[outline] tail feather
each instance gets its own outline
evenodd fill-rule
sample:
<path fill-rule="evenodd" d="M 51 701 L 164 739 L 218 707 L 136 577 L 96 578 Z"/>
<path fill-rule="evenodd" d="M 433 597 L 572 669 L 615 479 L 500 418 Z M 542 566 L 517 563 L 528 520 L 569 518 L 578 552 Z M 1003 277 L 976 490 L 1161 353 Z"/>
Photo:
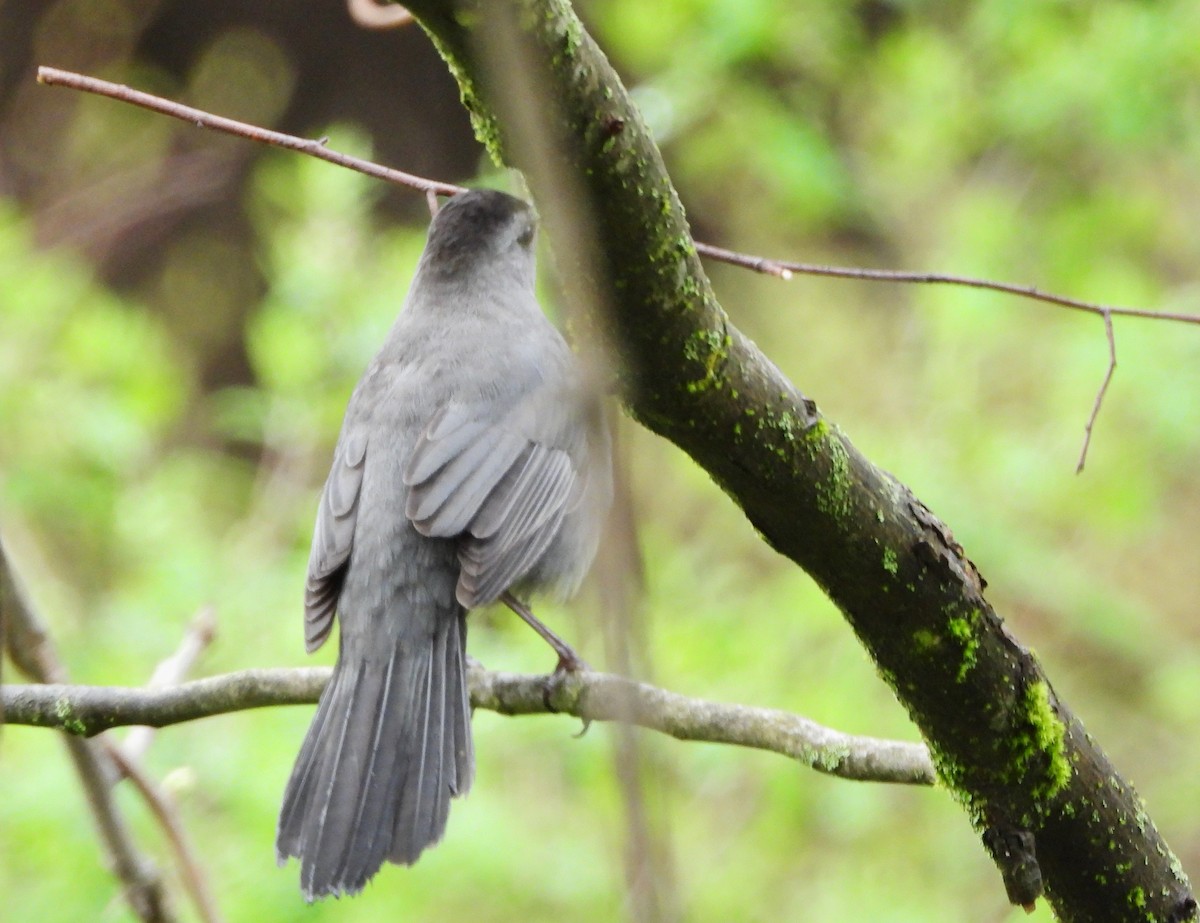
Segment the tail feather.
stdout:
<path fill-rule="evenodd" d="M 470 722 L 472 712 L 468 685 L 465 652 L 465 638 L 466 626 L 464 621 L 453 626 L 445 650 L 445 673 L 448 685 L 446 700 L 448 709 L 447 722 L 452 732 L 447 742 L 447 751 L 454 769 L 450 775 L 453 785 L 450 794 L 454 796 L 465 793 L 472 784 L 475 764 Z"/>
<path fill-rule="evenodd" d="M 301 887 L 306 897 L 348 890 L 341 873 L 355 846 L 358 835 L 354 825 L 358 797 L 364 785 L 364 771 L 371 758 L 370 742 L 382 679 L 382 670 L 369 668 L 355 670 L 342 685 L 343 698 L 334 698 L 323 762 L 315 778 L 302 841 Z"/>
<path fill-rule="evenodd" d="M 277 834 L 277 860 L 282 865 L 289 856 L 299 856 L 303 834 L 304 815 L 301 810 L 309 801 L 313 782 L 314 770 L 320 763 L 313 758 L 317 743 L 323 736 L 323 731 L 330 709 L 319 708 L 302 745 L 288 784 L 288 792 L 281 810 Z M 330 687 L 341 681 L 341 675 L 336 673 L 329 682 Z M 332 696 L 332 692 L 327 690 L 325 695 Z"/>
<path fill-rule="evenodd" d="M 366 769 L 355 816 L 355 830 L 360 833 L 357 849 L 348 850 L 339 872 L 347 891 L 359 891 L 384 860 L 397 804 L 396 781 L 405 771 L 405 750 L 393 741 L 389 717 L 405 714 L 406 704 L 414 700 L 415 685 L 421 681 L 420 670 L 404 670 L 400 660 L 406 653 L 397 648 L 389 661 L 384 688 L 375 718 L 370 762 Z M 351 856 L 356 857 L 356 862 L 350 863 Z"/>
<path fill-rule="evenodd" d="M 374 749 L 376 764 L 363 789 L 358 808 L 360 840 L 352 862 L 348 862 L 345 871 L 347 890 L 359 891 L 386 859 L 391 848 L 395 819 L 405 792 L 409 786 L 408 773 L 411 762 L 426 745 L 413 721 L 413 713 L 420 699 L 420 690 L 426 685 L 429 663 L 422 654 L 416 663 L 401 663 L 402 658 L 411 658 L 411 654 L 399 650 L 392 655 L 400 681 L 393 684 L 387 703 L 381 713 L 381 719 L 393 715 L 401 716 L 401 728 L 397 731 L 381 720 Z"/>
<path fill-rule="evenodd" d="M 450 798 L 469 787 L 469 770 L 464 761 L 469 750 L 461 747 L 460 728 L 469 717 L 469 702 L 464 703 L 455 690 L 465 685 L 465 659 L 459 625 L 451 625 L 445 634 L 439 634 L 430 650 L 426 684 L 415 700 L 414 716 L 418 726 L 414 732 L 425 744 L 420 753 L 415 755 L 407 768 L 408 776 L 395 821 L 390 861 L 404 864 L 413 864 L 424 848 L 439 840 L 445 828 Z"/>
<path fill-rule="evenodd" d="M 444 834 L 451 797 L 467 792 L 473 773 L 469 701 L 466 694 L 465 613 L 440 619 L 433 636 L 416 651 L 406 638 L 385 658 L 354 657 L 343 651 L 305 740 L 285 792 L 275 848 L 280 862 L 293 855 L 301 860 L 301 886 L 307 899 L 360 891 L 386 859 L 408 865 Z"/>

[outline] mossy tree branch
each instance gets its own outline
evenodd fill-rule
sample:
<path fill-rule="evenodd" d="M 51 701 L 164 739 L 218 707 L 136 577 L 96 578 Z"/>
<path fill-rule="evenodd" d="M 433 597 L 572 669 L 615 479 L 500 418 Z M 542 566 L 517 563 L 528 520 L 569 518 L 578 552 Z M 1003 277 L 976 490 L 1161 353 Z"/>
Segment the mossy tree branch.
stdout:
<path fill-rule="evenodd" d="M 478 40 L 501 14 L 516 16 L 538 81 L 556 101 L 560 167 L 579 179 L 595 221 L 601 268 L 630 414 L 692 456 L 736 502 L 770 545 L 805 569 L 838 605 L 930 745 L 941 777 L 956 794 L 999 865 L 1013 902 L 1031 904 L 1043 887 L 1058 916 L 1066 922 L 1193 919 L 1197 910 L 1187 878 L 1127 784 L 1056 693 L 1036 659 L 1010 634 L 984 595 L 984 582 L 949 530 L 905 486 L 867 460 L 728 318 L 717 301 L 697 257 L 684 213 L 657 149 L 619 79 L 565 0 L 410 0 L 406 4 L 434 39 L 459 83 L 480 137 L 498 158 L 525 167 L 511 138 L 505 99 L 494 91 Z M 546 198 L 550 187 L 537 171 L 528 171 L 534 196 Z"/>

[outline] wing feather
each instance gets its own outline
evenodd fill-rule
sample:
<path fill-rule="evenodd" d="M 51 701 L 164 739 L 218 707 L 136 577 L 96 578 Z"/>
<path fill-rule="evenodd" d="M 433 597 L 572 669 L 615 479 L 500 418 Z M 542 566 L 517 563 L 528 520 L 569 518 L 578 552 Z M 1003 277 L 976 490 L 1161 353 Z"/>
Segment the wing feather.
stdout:
<path fill-rule="evenodd" d="M 487 428 L 487 424 L 479 420 L 473 420 L 449 406 L 440 411 L 433 417 L 415 448 L 404 475 L 404 482 L 410 486 L 422 484 L 431 478 L 449 462 L 477 440 Z"/>
<path fill-rule="evenodd" d="M 435 537 L 454 537 L 464 532 L 482 504 L 522 451 L 525 441 L 494 426 L 479 431 L 474 441 L 466 444 L 426 479 L 411 484 L 405 512 L 421 533 Z"/>
<path fill-rule="evenodd" d="M 410 490 L 405 511 L 420 533 L 433 537 L 458 538 L 461 570 L 457 596 L 467 608 L 487 604 L 529 573 L 537 564 L 558 531 L 578 478 L 568 452 L 530 439 L 507 419 L 492 424 L 470 419 L 465 408 L 444 408 L 432 418 L 414 451 L 404 476 Z"/>
<path fill-rule="evenodd" d="M 320 647 L 331 632 L 346 566 L 352 549 L 368 441 L 365 433 L 354 433 L 344 438 L 338 448 L 318 506 L 306 582 L 305 605 L 305 632 L 306 648 L 310 652 Z"/>

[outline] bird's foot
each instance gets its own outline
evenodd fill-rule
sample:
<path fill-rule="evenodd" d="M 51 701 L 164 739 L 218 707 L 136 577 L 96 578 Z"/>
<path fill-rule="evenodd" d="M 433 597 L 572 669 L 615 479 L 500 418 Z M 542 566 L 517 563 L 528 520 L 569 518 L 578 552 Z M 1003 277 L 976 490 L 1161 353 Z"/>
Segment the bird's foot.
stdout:
<path fill-rule="evenodd" d="M 538 634 L 552 649 L 557 654 L 558 659 L 554 672 L 554 676 L 589 671 L 590 667 L 574 650 L 570 645 L 540 621 L 527 606 L 506 591 L 500 599 Z"/>

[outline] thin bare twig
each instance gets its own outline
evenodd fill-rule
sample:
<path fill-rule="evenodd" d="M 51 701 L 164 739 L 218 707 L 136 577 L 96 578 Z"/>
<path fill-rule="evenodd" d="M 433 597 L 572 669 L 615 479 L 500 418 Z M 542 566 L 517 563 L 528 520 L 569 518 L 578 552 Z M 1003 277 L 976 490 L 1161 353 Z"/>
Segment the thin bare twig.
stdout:
<path fill-rule="evenodd" d="M 588 671 L 553 677 L 488 671 L 473 661 L 468 671 L 472 706 L 506 715 L 561 713 L 592 721 L 620 721 L 655 730 L 679 739 L 736 745 L 778 753 L 821 772 L 851 780 L 932 785 L 935 776 L 924 745 L 845 734 L 784 711 L 700 700 L 609 674 Z M 11 685 L 0 688 L 9 723 L 53 728 L 87 736 L 121 725 L 144 724 L 159 727 L 252 708 L 316 702 L 331 672 L 330 668 L 294 668 L 290 669 L 255 669 L 197 680 L 161 689 L 52 685 Z"/>
<path fill-rule="evenodd" d="M 169 906 L 167 894 L 160 874 L 154 864 L 140 853 L 133 841 L 132 834 L 114 803 L 109 781 L 113 776 L 112 768 L 105 765 L 106 753 L 95 742 L 64 735 L 64 742 L 79 775 L 87 800 L 112 860 L 113 869 L 123 885 L 123 893 L 134 914 L 145 923 L 172 923 L 177 919 Z"/>
<path fill-rule="evenodd" d="M 1085 427 L 1085 435 L 1076 470 L 1077 475 L 1083 471 L 1091 439 L 1093 428 L 1108 388 L 1115 372 L 1117 363 L 1116 354 L 1115 337 L 1111 317 L 1111 312 L 1106 310 L 1102 313 L 1109 350 L 1109 362 L 1106 372 L 1096 396 L 1092 410 Z"/>
<path fill-rule="evenodd" d="M 752 265 L 752 261 L 763 259 L 742 254 L 732 254 L 745 260 L 737 264 L 773 275 L 783 275 L 778 269 L 798 274 L 883 282 L 951 285 L 999 292 L 1098 315 L 1123 316 L 1200 325 L 1200 315 L 1180 312 L 1173 312 L 1107 305 L 1050 293 L 1033 286 L 1001 282 L 951 274 L 832 266 L 799 262 L 763 260 L 762 268 Z M 697 244 L 698 253 L 718 250 L 704 244 Z"/>
<path fill-rule="evenodd" d="M 121 773 L 137 790 L 163 828 L 176 859 L 183 885 L 204 923 L 220 923 L 222 918 L 198 858 L 182 823 L 174 801 L 141 766 L 140 761 L 149 747 L 157 730 L 143 725 L 133 727 L 123 741 L 118 743 L 107 736 L 101 738 L 102 745 Z M 182 682 L 205 649 L 212 643 L 216 633 L 215 610 L 210 606 L 203 606 L 189 624 L 178 648 L 156 666 L 148 683 L 149 688 L 161 688 Z"/>
<path fill-rule="evenodd" d="M 183 681 L 205 649 L 210 645 L 215 637 L 216 625 L 215 610 L 210 606 L 203 606 L 188 625 L 178 649 L 156 666 L 147 684 L 151 688 L 175 685 Z M 141 759 L 148 750 L 156 729 L 145 726 L 134 726 L 119 745 L 126 757 L 135 761 Z"/>
<path fill-rule="evenodd" d="M 177 859 L 183 884 L 204 923 L 221 923 L 222 918 L 216 903 L 173 801 L 143 770 L 137 761 L 125 753 L 123 747 L 105 737 L 100 742 L 122 776 L 130 781 L 147 804 L 165 832 Z"/>
<path fill-rule="evenodd" d="M 427 179 L 332 150 L 325 146 L 325 139 L 305 139 L 216 115 L 121 85 L 72 72 L 50 67 L 38 67 L 37 80 L 43 84 L 64 86 L 125 102 L 190 123 L 198 127 L 216 130 L 251 140 L 301 152 L 317 158 L 391 183 L 450 196 L 462 191 L 462 187 Z"/>
<path fill-rule="evenodd" d="M 774 276 L 784 280 L 790 280 L 794 275 L 793 271 L 781 263 L 764 257 L 746 254 L 709 244 L 696 241 L 695 246 L 697 253 L 710 258 L 756 272 Z"/>

